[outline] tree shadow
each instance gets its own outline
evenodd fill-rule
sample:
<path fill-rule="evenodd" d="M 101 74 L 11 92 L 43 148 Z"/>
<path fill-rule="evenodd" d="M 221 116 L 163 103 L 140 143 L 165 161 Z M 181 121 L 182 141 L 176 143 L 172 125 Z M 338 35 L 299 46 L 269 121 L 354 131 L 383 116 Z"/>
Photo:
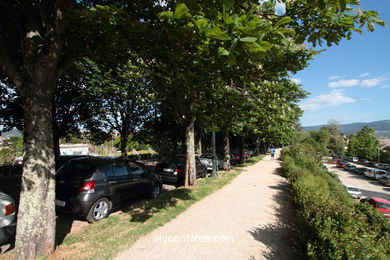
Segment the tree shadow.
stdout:
<path fill-rule="evenodd" d="M 121 208 L 121 211 L 130 215 L 131 219 L 129 220 L 132 222 L 139 222 L 143 223 L 149 219 L 155 214 L 164 210 L 168 208 L 174 207 L 182 201 L 192 200 L 194 199 L 191 195 L 191 190 L 184 188 L 179 188 L 165 193 L 154 199 L 146 201 L 140 201 L 129 206 L 125 206 Z"/>
<path fill-rule="evenodd" d="M 268 250 L 262 253 L 265 259 L 306 259 L 304 245 L 300 243 L 301 241 L 299 237 L 298 223 L 298 219 L 296 210 L 290 190 L 290 186 L 286 181 L 269 187 L 278 191 L 273 197 L 273 207 L 276 213 L 277 223 L 254 227 L 253 229 L 248 231 L 254 239 L 262 243 L 267 246 Z M 281 176 L 285 175 L 283 170 L 280 166 L 272 173 Z"/>

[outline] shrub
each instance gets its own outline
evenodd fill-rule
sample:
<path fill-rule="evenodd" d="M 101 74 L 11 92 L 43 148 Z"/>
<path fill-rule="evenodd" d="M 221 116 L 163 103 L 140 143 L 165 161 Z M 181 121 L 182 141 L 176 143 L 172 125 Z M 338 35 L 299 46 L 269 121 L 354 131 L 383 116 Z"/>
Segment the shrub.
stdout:
<path fill-rule="evenodd" d="M 322 163 L 316 152 L 316 146 L 309 142 L 295 144 L 283 151 L 283 165 L 284 171 L 291 185 L 294 198 L 300 217 L 299 229 L 302 239 L 306 245 L 308 259 L 389 259 L 390 251 L 390 221 L 368 205 L 357 203 L 352 199 L 338 181 L 319 167 Z"/>

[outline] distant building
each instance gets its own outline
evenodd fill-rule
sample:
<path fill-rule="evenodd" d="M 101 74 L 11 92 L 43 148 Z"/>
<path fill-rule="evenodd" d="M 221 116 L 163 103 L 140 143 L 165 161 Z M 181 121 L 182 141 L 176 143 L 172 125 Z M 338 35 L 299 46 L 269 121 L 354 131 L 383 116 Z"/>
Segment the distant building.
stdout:
<path fill-rule="evenodd" d="M 87 144 L 60 144 L 60 155 L 88 155 L 89 153 L 89 145 Z"/>

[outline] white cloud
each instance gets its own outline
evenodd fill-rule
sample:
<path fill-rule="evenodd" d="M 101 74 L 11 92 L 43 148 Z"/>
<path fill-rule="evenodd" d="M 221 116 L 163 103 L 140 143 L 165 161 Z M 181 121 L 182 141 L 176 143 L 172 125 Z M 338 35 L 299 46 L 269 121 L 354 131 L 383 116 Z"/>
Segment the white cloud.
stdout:
<path fill-rule="evenodd" d="M 363 87 L 373 87 L 378 85 L 382 82 L 388 80 L 385 78 L 371 78 L 373 79 L 362 80 L 360 84 Z"/>
<path fill-rule="evenodd" d="M 336 80 L 344 77 L 346 76 L 336 75 L 331 75 L 333 76 L 328 76 L 328 79 L 331 80 Z"/>
<path fill-rule="evenodd" d="M 323 94 L 307 100 L 301 103 L 301 107 L 304 111 L 309 112 L 317 111 L 318 110 L 327 107 L 331 107 L 338 106 L 343 104 L 356 102 L 356 100 L 352 98 L 345 96 L 344 95 L 343 90 L 333 90 L 328 94 Z"/>
<path fill-rule="evenodd" d="M 362 77 L 366 77 L 370 75 L 370 73 L 362 73 L 364 74 L 360 74 L 359 77 L 361 78 Z"/>
<path fill-rule="evenodd" d="M 291 82 L 292 81 L 297 84 L 301 84 L 303 80 L 298 78 L 291 78 Z"/>
<path fill-rule="evenodd" d="M 342 80 L 329 82 L 328 86 L 332 88 L 343 87 L 349 87 L 356 86 L 360 84 L 360 81 L 357 79 L 350 79 L 348 80 Z"/>
<path fill-rule="evenodd" d="M 390 88 L 390 85 L 384 85 L 382 86 L 380 87 L 382 88 Z"/>

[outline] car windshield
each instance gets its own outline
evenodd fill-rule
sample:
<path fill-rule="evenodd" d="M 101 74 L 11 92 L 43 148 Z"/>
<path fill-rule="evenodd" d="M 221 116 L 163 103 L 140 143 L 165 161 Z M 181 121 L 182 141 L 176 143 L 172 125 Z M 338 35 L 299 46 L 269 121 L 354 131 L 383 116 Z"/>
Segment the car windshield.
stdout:
<path fill-rule="evenodd" d="M 91 165 L 83 163 L 67 163 L 57 171 L 57 178 L 61 180 L 82 179 L 87 179 L 91 178 L 95 170 L 95 167 Z"/>
<path fill-rule="evenodd" d="M 163 159 L 161 163 L 163 164 L 170 165 L 174 164 L 183 166 L 184 164 L 185 166 L 186 158 L 183 156 L 170 156 Z"/>
<path fill-rule="evenodd" d="M 379 208 L 386 209 L 390 210 L 390 203 L 378 203 L 377 206 Z"/>
<path fill-rule="evenodd" d="M 360 192 L 360 190 L 356 188 L 350 187 L 348 187 L 348 191 L 356 192 Z"/>

